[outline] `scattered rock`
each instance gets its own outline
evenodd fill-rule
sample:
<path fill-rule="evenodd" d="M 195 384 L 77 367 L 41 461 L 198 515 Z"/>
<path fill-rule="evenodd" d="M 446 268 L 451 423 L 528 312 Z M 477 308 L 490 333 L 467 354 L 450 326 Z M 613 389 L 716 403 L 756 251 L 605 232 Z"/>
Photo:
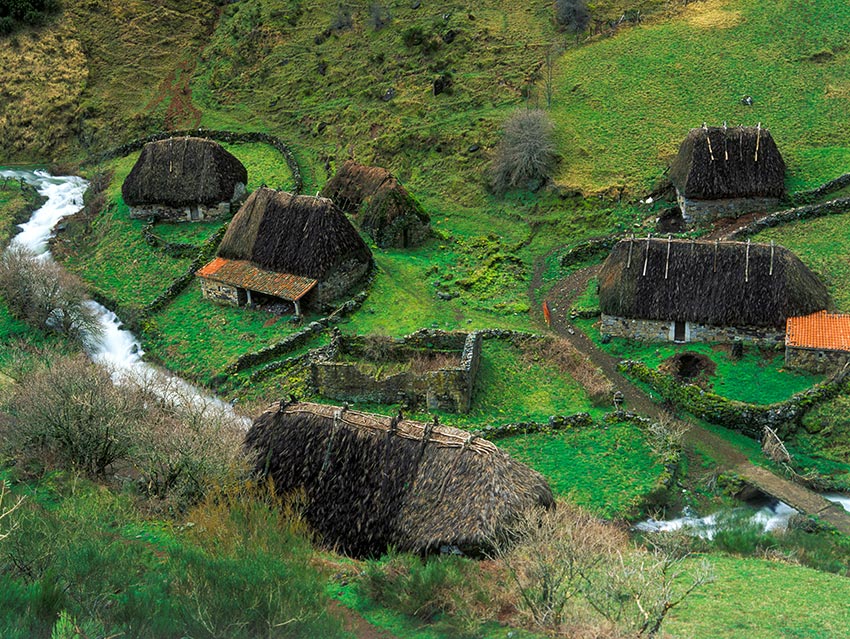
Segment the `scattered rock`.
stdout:
<path fill-rule="evenodd" d="M 474 153 L 480 150 L 480 146 L 477 144 L 473 144 L 468 147 L 467 151 L 470 153 Z"/>
<path fill-rule="evenodd" d="M 391 100 L 395 97 L 396 93 L 395 88 L 391 87 L 382 95 L 381 100 L 385 102 L 389 102 Z"/>
<path fill-rule="evenodd" d="M 458 34 L 455 30 L 450 30 L 445 33 L 442 36 L 443 41 L 447 44 L 452 43 L 456 38 Z"/>
<path fill-rule="evenodd" d="M 421 4 L 420 0 L 413 0 L 410 5 L 411 9 L 415 10 L 419 8 L 420 8 Z"/>

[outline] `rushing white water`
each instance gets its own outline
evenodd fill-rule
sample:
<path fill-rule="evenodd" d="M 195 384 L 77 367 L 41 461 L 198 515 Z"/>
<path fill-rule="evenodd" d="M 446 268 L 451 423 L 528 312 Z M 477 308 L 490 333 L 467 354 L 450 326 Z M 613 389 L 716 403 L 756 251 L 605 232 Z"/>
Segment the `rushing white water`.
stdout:
<path fill-rule="evenodd" d="M 763 531 L 781 531 L 786 529 L 791 516 L 798 513 L 795 509 L 780 501 L 774 500 L 747 515 L 747 508 L 742 507 L 717 512 L 707 516 L 701 517 L 686 507 L 681 517 L 675 519 L 660 521 L 651 518 L 635 525 L 634 529 L 645 532 L 665 532 L 682 530 L 692 535 L 711 540 L 725 525 L 734 525 L 742 519 L 748 523 L 757 524 Z"/>
<path fill-rule="evenodd" d="M 843 494 L 837 493 L 827 493 L 822 496 L 832 502 L 838 504 L 843 507 L 846 511 L 850 512 L 850 495 Z"/>
<path fill-rule="evenodd" d="M 235 415 L 230 405 L 175 376 L 170 375 L 142 361 L 143 352 L 137 338 L 129 331 L 123 328 L 120 320 L 115 313 L 94 301 L 88 303 L 97 316 L 101 334 L 83 339 L 88 356 L 95 362 L 103 365 L 110 370 L 116 383 L 129 379 L 148 388 L 163 400 L 178 405 L 190 402 L 201 406 L 212 415 L 238 420 L 244 427 L 250 425 L 250 419 Z M 33 214 L 29 221 L 20 225 L 21 231 L 13 240 L 10 246 L 20 246 L 49 260 L 48 241 L 56 224 L 63 218 L 75 214 L 83 205 L 83 197 L 89 182 L 77 176 L 53 176 L 43 171 L 0 170 L 0 178 L 22 179 L 35 187 L 40 194 L 48 198 L 47 202 Z"/>

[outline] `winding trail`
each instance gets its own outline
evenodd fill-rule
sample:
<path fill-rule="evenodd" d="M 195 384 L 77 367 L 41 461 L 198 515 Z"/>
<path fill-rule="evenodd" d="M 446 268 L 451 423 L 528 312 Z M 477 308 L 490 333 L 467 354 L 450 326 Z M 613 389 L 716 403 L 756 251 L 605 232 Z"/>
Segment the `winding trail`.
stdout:
<path fill-rule="evenodd" d="M 723 470 L 732 471 L 749 484 L 804 513 L 820 517 L 845 535 L 850 535 L 850 513 L 817 493 L 754 464 L 736 447 L 714 433 L 700 426 L 677 420 L 686 427 L 685 445 L 691 452 L 698 448 L 707 451 Z M 546 297 L 551 313 L 551 330 L 567 340 L 590 359 L 613 383 L 615 387 L 623 393 L 626 407 L 630 410 L 658 419 L 667 415 L 666 411 L 654 401 L 655 397 L 636 386 L 618 370 L 619 360 L 596 346 L 569 318 L 569 308 L 573 300 L 586 289 L 589 282 L 598 272 L 602 265 L 595 265 L 575 272 L 556 284 Z M 542 312 L 533 304 L 533 318 L 542 324 Z M 540 285 L 540 279 L 535 277 L 531 286 Z M 528 293 L 533 300 L 536 291 L 532 290 Z M 535 274 L 540 266 L 535 263 Z"/>

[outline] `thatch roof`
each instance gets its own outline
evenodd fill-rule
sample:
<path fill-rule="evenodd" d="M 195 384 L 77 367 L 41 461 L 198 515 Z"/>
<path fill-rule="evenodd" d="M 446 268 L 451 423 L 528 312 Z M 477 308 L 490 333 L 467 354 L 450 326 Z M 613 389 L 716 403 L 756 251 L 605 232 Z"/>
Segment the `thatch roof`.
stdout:
<path fill-rule="evenodd" d="M 785 163 L 769 131 L 760 127 L 740 127 L 707 127 L 691 129 L 681 145 L 677 156 L 671 166 L 670 178 L 679 193 L 688 199 L 707 200 L 749 197 L 781 197 L 784 192 Z"/>
<path fill-rule="evenodd" d="M 787 317 L 809 314 L 828 307 L 830 300 L 824 284 L 788 249 L 768 244 L 658 239 L 620 240 L 603 265 L 599 275 L 600 307 L 604 314 L 639 319 L 689 321 L 718 326 L 784 327 Z"/>
<path fill-rule="evenodd" d="M 308 497 L 305 518 L 327 543 L 357 557 L 384 553 L 389 545 L 401 550 L 419 552 L 438 550 L 443 545 L 455 545 L 467 552 L 479 552 L 523 510 L 534 505 L 553 506 L 553 495 L 542 476 L 499 450 L 494 444 L 454 428 L 309 403 L 274 406 L 258 417 L 247 435 L 246 446 L 257 453 L 257 469 L 271 475 L 280 494 L 303 489 Z"/>
<path fill-rule="evenodd" d="M 371 251 L 343 213 L 329 199 L 291 194 L 262 187 L 253 192 L 235 215 L 218 249 L 218 256 L 230 260 L 246 260 L 265 270 L 279 272 L 321 280 L 333 269 L 349 259 L 371 264 Z"/>
<path fill-rule="evenodd" d="M 333 178 L 329 180 L 322 192 L 322 196 L 331 198 L 343 210 L 354 215 L 359 215 L 359 224 L 367 232 L 381 245 L 381 231 L 400 218 L 409 216 L 414 224 L 429 225 L 430 218 L 420 205 L 407 191 L 390 172 L 383 168 L 364 166 L 349 160 L 341 167 Z"/>
<path fill-rule="evenodd" d="M 182 137 L 149 142 L 143 148 L 139 158 L 122 186 L 122 194 L 125 202 L 131 206 L 157 204 L 176 208 L 201 204 L 209 206 L 230 201 L 233 197 L 236 184 L 247 184 L 247 171 L 240 161 L 214 141 L 202 138 Z"/>

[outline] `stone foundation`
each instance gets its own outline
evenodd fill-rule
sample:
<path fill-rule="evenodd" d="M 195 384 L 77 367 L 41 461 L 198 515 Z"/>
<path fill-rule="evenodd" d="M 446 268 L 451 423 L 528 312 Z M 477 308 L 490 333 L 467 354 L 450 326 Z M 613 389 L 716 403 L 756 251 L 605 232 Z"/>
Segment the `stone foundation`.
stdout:
<path fill-rule="evenodd" d="M 200 278 L 202 297 L 209 299 L 218 303 L 235 306 L 240 306 L 245 304 L 247 300 L 247 295 L 244 289 L 222 283 L 205 278 Z"/>
<path fill-rule="evenodd" d="M 470 410 L 475 380 L 479 369 L 482 335 L 478 333 L 448 333 L 430 330 L 426 336 L 419 332 L 394 342 L 387 357 L 394 361 L 405 361 L 418 352 L 460 352 L 460 362 L 457 367 L 441 369 L 418 374 L 406 371 L 379 378 L 359 370 L 356 363 L 337 361 L 314 362 L 311 368 L 313 387 L 324 397 L 352 402 L 373 402 L 387 404 L 403 403 L 409 406 L 423 406 L 429 410 L 465 413 Z M 338 340 L 339 352 L 365 359 L 363 338 L 339 336 Z M 428 347 L 424 345 L 429 337 L 434 338 Z"/>
<path fill-rule="evenodd" d="M 786 346 L 785 353 L 785 363 L 786 367 L 799 369 L 818 374 L 826 374 L 833 373 L 844 366 L 850 359 L 850 352 Z"/>
<path fill-rule="evenodd" d="M 777 206 L 779 202 L 779 198 L 761 197 L 735 198 L 716 200 L 694 200 L 686 198 L 677 191 L 677 202 L 687 224 L 702 224 L 725 218 L 737 218 L 752 211 L 765 212 Z"/>
<path fill-rule="evenodd" d="M 743 342 L 743 343 L 769 347 L 784 343 L 785 332 L 777 329 L 750 327 L 722 327 L 689 322 L 684 322 L 684 338 L 681 342 L 726 343 Z M 630 319 L 602 314 L 600 330 L 601 334 L 647 342 L 675 342 L 675 322 L 666 320 L 644 320 Z"/>
<path fill-rule="evenodd" d="M 175 223 L 204 221 L 220 219 L 234 214 L 245 198 L 246 194 L 245 184 L 238 183 L 234 189 L 234 194 L 231 200 L 212 205 L 199 204 L 183 207 L 171 207 L 152 204 L 130 207 L 130 219 L 136 219 L 155 220 L 161 222 Z"/>

